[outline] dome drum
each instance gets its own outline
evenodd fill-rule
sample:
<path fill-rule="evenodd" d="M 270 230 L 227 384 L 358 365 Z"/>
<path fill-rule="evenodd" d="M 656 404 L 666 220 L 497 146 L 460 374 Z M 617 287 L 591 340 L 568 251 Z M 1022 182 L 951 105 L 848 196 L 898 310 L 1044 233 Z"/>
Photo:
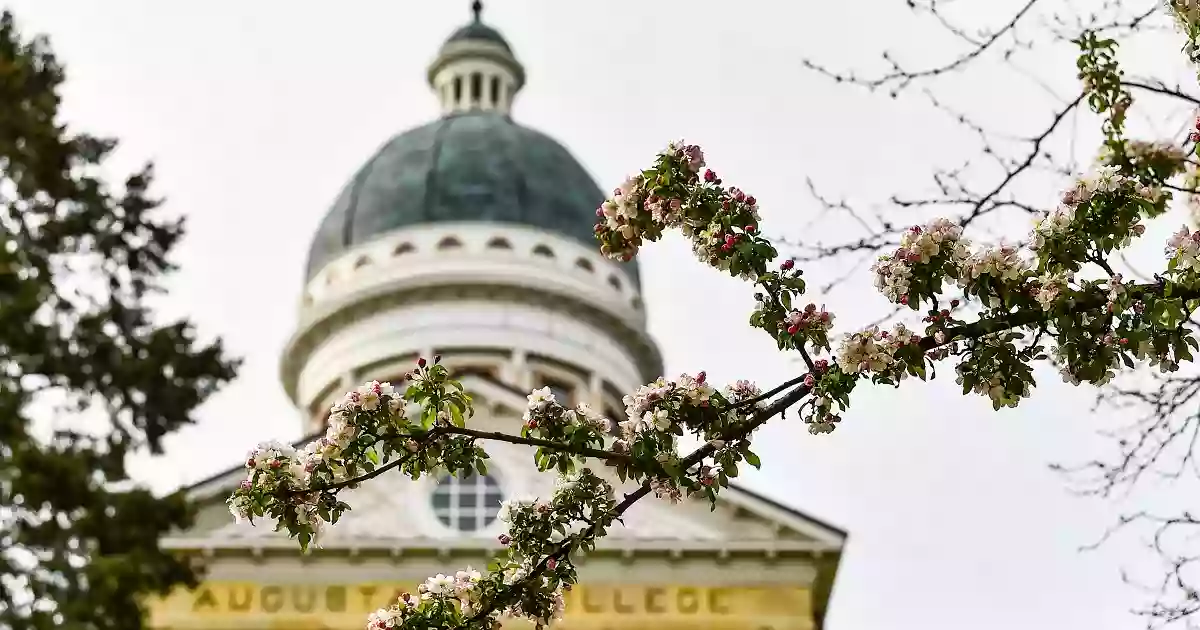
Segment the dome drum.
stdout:
<path fill-rule="evenodd" d="M 638 356 L 638 345 L 609 331 L 603 321 L 588 321 L 552 302 L 519 301 L 508 295 L 486 296 L 469 292 L 465 295 L 398 300 L 392 305 L 341 323 L 330 334 L 295 361 L 297 369 L 288 387 L 295 403 L 308 414 L 321 406 L 331 390 L 330 383 L 340 383 L 336 393 L 354 383 L 372 379 L 393 380 L 412 367 L 412 358 L 445 351 L 444 360 L 459 367 L 491 368 L 498 380 L 526 391 L 541 385 L 524 357 L 541 357 L 552 366 L 568 366 L 571 372 L 589 375 L 584 400 L 595 403 L 609 389 L 631 391 L 646 380 L 647 356 Z M 560 376 L 553 367 L 540 370 L 542 375 Z M 508 358 L 496 360 L 500 353 L 508 353 Z"/>
<path fill-rule="evenodd" d="M 459 222 L 419 226 L 393 232 L 359 246 L 330 262 L 306 284 L 301 310 L 302 320 L 310 320 L 341 303 L 358 299 L 363 295 L 409 287 L 463 284 L 492 284 L 496 286 L 517 286 L 580 299 L 636 327 L 644 327 L 645 317 L 639 287 L 630 281 L 622 265 L 603 257 L 597 249 L 590 249 L 552 232 L 514 225 Z"/>

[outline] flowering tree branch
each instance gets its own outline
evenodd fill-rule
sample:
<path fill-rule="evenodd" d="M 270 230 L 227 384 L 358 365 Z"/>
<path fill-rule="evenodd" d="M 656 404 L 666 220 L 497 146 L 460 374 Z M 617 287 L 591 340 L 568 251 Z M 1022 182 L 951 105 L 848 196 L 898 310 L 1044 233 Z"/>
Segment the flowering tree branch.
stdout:
<path fill-rule="evenodd" d="M 777 263 L 778 251 L 760 231 L 756 198 L 722 183 L 697 146 L 672 142 L 651 167 L 627 179 L 597 211 L 596 236 L 603 254 L 626 261 L 669 229 L 681 230 L 702 262 L 754 284 L 757 291 L 749 324 L 771 336 L 780 350 L 799 353 L 809 371 L 765 393 L 745 380 L 716 391 L 703 374 L 656 380 L 627 395 L 619 438 L 604 450 L 613 421 L 583 405 L 567 410 L 546 387 L 530 393 L 520 436 L 467 429 L 472 399 L 438 362 L 420 362 L 400 389 L 389 383 L 366 383 L 332 408 L 327 434 L 300 453 L 277 443 L 261 444 L 247 459 L 249 475 L 228 501 L 237 518 L 270 518 L 307 548 L 350 507 L 337 499 L 338 491 L 393 469 L 415 479 L 427 474 L 486 472 L 487 453 L 477 443 L 492 440 L 535 446 L 534 463 L 540 471 L 556 470 L 559 480 L 551 497 L 504 502 L 498 516 L 509 528 L 499 539 L 506 548 L 483 573 L 469 567 L 452 575 L 438 574 L 369 619 L 368 628 L 495 628 L 505 616 L 525 617 L 542 626 L 562 615 L 563 592 L 578 581 L 571 554 L 590 551 L 633 504 L 651 494 L 676 503 L 687 496 L 714 502 L 742 463 L 760 466 L 749 439 L 757 428 L 793 407 L 813 435 L 834 432 L 857 384 L 898 385 L 908 377 L 932 378 L 939 363 L 953 358 L 958 385 L 989 398 L 996 409 L 1015 406 L 1031 394 L 1034 362 L 1053 359 L 1069 382 L 1104 385 L 1120 370 L 1143 362 L 1173 373 L 1199 346 L 1189 323 L 1200 302 L 1200 235 L 1183 228 L 1167 242 L 1167 268 L 1150 283 L 1126 283 L 1109 261 L 1145 232 L 1145 221 L 1163 215 L 1172 194 L 1161 184 L 1185 167 L 1181 150 L 1123 152 L 1124 117 L 1130 101 L 1113 58 L 1114 43 L 1088 32 L 1077 39 L 1086 91 L 1070 107 L 1084 103 L 1102 115 L 1109 152 L 1101 169 L 1066 189 L 1059 206 L 1040 219 L 1022 247 L 974 245 L 963 234 L 963 223 L 940 218 L 897 232 L 895 242 L 872 266 L 876 288 L 898 309 L 922 313 L 923 333 L 898 323 L 888 331 L 873 327 L 842 335 L 836 351 L 830 343 L 834 314 L 815 304 L 798 305 L 807 285 L 793 258 Z M 585 466 L 587 459 L 601 459 L 619 479 L 638 486 L 618 502 L 613 485 Z M 704 444 L 686 456 L 678 454 L 679 438 L 690 433 Z M 980 42 L 978 55 L 996 44 L 999 35 Z M 1009 180 L 984 197 L 996 199 Z"/>
<path fill-rule="evenodd" d="M 932 193 L 918 196 L 895 194 L 879 210 L 867 211 L 851 202 L 829 200 L 810 185 L 823 217 L 847 214 L 864 233 L 827 242 L 779 240 L 805 261 L 837 261 L 845 268 L 884 254 L 901 243 L 906 224 L 923 220 L 925 213 L 941 214 L 963 230 L 1003 229 L 1025 216 L 1040 216 L 1054 209 L 1043 197 L 1047 177 L 1070 176 L 1079 170 L 1076 163 L 1076 122 L 1090 110 L 1101 118 L 1103 137 L 1099 161 L 1126 176 L 1176 194 L 1196 219 L 1200 204 L 1195 144 L 1200 134 L 1190 129 L 1165 138 L 1131 139 L 1125 128 L 1131 111 L 1170 120 L 1181 110 L 1194 112 L 1200 104 L 1200 92 L 1191 81 L 1181 85 L 1162 64 L 1149 68 L 1162 76 L 1127 76 L 1117 62 L 1117 42 L 1166 41 L 1162 33 L 1177 30 L 1184 34 L 1183 52 L 1193 64 L 1197 61 L 1198 3 L 1183 0 L 1095 4 L 1081 8 L 1075 3 L 1056 0 L 1014 3 L 1010 13 L 993 24 L 980 24 L 976 14 L 937 0 L 915 0 L 907 5 L 965 48 L 930 66 L 906 66 L 891 52 L 884 54 L 885 69 L 874 74 L 833 69 L 811 61 L 804 66 L 838 83 L 873 91 L 886 90 L 894 99 L 918 92 L 967 133 L 963 145 L 970 150 L 956 166 L 932 171 Z M 1079 465 L 1055 465 L 1083 493 L 1104 496 L 1120 491 L 1131 492 L 1139 481 L 1199 473 L 1194 452 L 1200 428 L 1200 380 L 1194 366 L 1159 362 L 1156 374 L 1133 374 L 1107 384 L 1097 395 L 1097 403 L 1119 410 L 1128 423 L 1104 432 L 1115 446 L 1112 455 Z M 1010 84 L 995 88 L 1026 105 L 1049 94 L 1036 126 L 1017 136 L 950 107 L 937 95 L 949 74 L 994 76 L 1003 70 L 1028 79 L 1033 92 L 1013 97 Z M 1177 569 L 1174 557 L 1163 557 L 1169 578 L 1140 612 L 1152 626 L 1186 620 L 1197 608 L 1188 605 L 1197 591 Z M 1080 84 L 1067 89 L 1028 69 L 1044 65 L 1044 55 L 1071 48 L 1077 53 Z M 1111 277 L 1122 272 L 1150 280 L 1130 263 L 1122 251 L 1111 258 L 1088 259 Z M 1193 305 L 1184 303 L 1178 326 L 1192 333 L 1197 327 Z M 1120 530 L 1153 524 L 1142 515 L 1121 523 Z M 1168 518 L 1152 523 L 1167 528 L 1183 526 Z M 999 96 L 985 88 L 979 95 L 990 101 Z M 921 37 L 922 50 L 928 50 L 928 38 Z"/>

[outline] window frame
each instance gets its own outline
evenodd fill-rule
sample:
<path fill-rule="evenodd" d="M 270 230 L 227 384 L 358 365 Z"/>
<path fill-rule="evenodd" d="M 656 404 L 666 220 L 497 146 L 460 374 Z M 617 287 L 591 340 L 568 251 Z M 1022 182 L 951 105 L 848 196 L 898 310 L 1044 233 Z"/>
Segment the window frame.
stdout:
<path fill-rule="evenodd" d="M 496 476 L 486 475 L 473 471 L 464 476 L 445 474 L 438 479 L 429 497 L 429 506 L 437 522 L 447 529 L 464 534 L 474 534 L 485 531 L 494 525 L 497 520 L 500 504 L 506 497 L 503 488 Z M 439 497 L 445 497 L 445 505 L 440 505 Z M 463 500 L 467 496 L 471 500 Z"/>

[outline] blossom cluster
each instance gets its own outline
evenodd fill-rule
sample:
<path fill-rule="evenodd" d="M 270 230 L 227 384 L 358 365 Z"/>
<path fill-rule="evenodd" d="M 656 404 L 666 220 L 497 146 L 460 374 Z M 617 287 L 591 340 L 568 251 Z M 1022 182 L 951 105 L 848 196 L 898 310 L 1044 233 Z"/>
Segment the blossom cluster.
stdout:
<path fill-rule="evenodd" d="M 847 374 L 862 374 L 888 378 L 894 381 L 902 380 L 909 374 L 908 365 L 914 360 L 919 365 L 923 363 L 923 353 L 920 346 L 922 335 L 910 330 L 902 323 L 896 323 L 891 331 L 880 330 L 877 326 L 847 335 L 842 340 L 837 355 L 837 364 L 841 371 Z"/>
<path fill-rule="evenodd" d="M 1113 250 L 1129 245 L 1132 239 L 1144 233 L 1143 218 L 1156 216 L 1164 211 L 1166 197 L 1159 187 L 1147 185 L 1119 173 L 1114 167 L 1103 166 L 1093 175 L 1079 180 L 1065 192 L 1060 205 L 1037 223 L 1031 237 L 1030 248 L 1036 252 L 1041 270 L 1077 272 L 1084 263 L 1105 256 Z"/>
<path fill-rule="evenodd" d="M 677 228 L 691 241 L 695 253 L 701 261 L 738 277 L 755 280 L 766 271 L 766 264 L 776 256 L 774 248 L 759 233 L 760 217 L 756 198 L 736 188 L 721 187 L 721 179 L 711 170 L 700 171 L 706 165 L 701 147 L 680 141 L 669 144 L 658 156 L 654 167 L 627 179 L 597 210 L 598 222 L 594 230 L 604 254 L 614 259 L 631 260 L 644 242 L 658 240 L 666 229 Z"/>
<path fill-rule="evenodd" d="M 1200 61 L 1200 6 L 1193 0 L 1167 0 L 1167 5 L 1175 19 L 1178 26 L 1187 38 L 1187 42 L 1183 50 L 1194 64 Z"/>
<path fill-rule="evenodd" d="M 406 620 L 436 611 L 438 617 L 444 619 L 451 614 L 457 617 L 468 617 L 474 614 L 478 589 L 482 574 L 470 567 L 451 576 L 440 574 L 430 577 L 418 587 L 418 595 L 414 596 L 408 593 L 402 593 L 395 604 L 388 608 L 380 609 L 369 615 L 366 630 L 384 630 L 404 627 Z"/>
<path fill-rule="evenodd" d="M 1187 226 L 1182 226 L 1180 230 L 1171 236 L 1168 240 L 1165 252 L 1170 259 L 1170 270 L 1191 271 L 1200 271 L 1200 229 L 1192 233 Z"/>
<path fill-rule="evenodd" d="M 1040 276 L 1033 282 L 1034 298 L 1043 311 L 1050 311 L 1058 304 L 1062 302 L 1064 295 L 1068 293 L 1076 275 L 1069 271 L 1058 271 L 1051 273 L 1047 273 Z"/>
<path fill-rule="evenodd" d="M 1004 298 L 1010 287 L 1018 285 L 1026 278 L 1031 266 L 1016 247 L 1003 245 L 998 247 L 984 249 L 971 254 L 962 264 L 961 270 L 958 274 L 958 286 L 968 289 L 967 293 L 979 296 L 988 306 L 999 307 L 1004 303 Z"/>
<path fill-rule="evenodd" d="M 1029 352 L 1019 350 L 1013 342 L 1021 337 L 1017 333 L 987 334 L 972 342 L 969 353 L 955 368 L 957 375 L 956 382 L 963 387 L 963 393 L 971 392 L 987 396 L 992 402 L 993 408 L 1016 407 L 1022 399 L 1027 398 L 1030 394 L 1033 381 L 1031 368 L 1028 364 Z"/>
<path fill-rule="evenodd" d="M 613 421 L 603 416 L 586 403 L 581 403 L 573 409 L 564 408 L 557 400 L 549 387 L 544 387 L 528 394 L 526 411 L 523 416 L 522 436 L 551 441 L 561 446 L 557 449 L 539 448 L 534 457 L 539 470 L 556 469 L 561 473 L 571 472 L 577 459 L 575 455 L 585 449 L 595 449 L 603 446 L 606 437 L 614 428 Z"/>
<path fill-rule="evenodd" d="M 749 434 L 753 429 L 754 415 L 766 406 L 761 390 L 750 381 L 740 380 L 719 391 L 708 383 L 706 374 L 702 372 L 695 376 L 684 374 L 674 381 L 660 378 L 625 396 L 626 419 L 619 423 L 620 437 L 612 443 L 612 450 L 626 458 L 612 463 L 622 479 L 646 480 L 657 497 L 677 503 L 687 496 L 704 494 L 714 501 L 720 487 L 726 486 L 729 478 L 738 476 L 738 463 L 744 461 L 758 467 L 758 458 L 749 448 Z M 711 463 L 682 461 L 678 453 L 678 437 L 690 433 L 712 447 Z"/>
<path fill-rule="evenodd" d="M 916 308 L 917 300 L 933 295 L 940 291 L 945 277 L 957 277 L 957 269 L 968 256 L 967 241 L 963 239 L 961 227 L 943 218 L 938 218 L 923 226 L 914 226 L 905 232 L 897 249 L 889 254 L 881 256 L 871 268 L 875 278 L 875 286 L 886 298 L 895 303 L 906 304 Z"/>
<path fill-rule="evenodd" d="M 760 274 L 757 284 L 761 290 L 755 294 L 756 306 L 749 320 L 752 326 L 763 330 L 774 338 L 780 350 L 792 350 L 810 348 L 814 351 L 828 350 L 830 346 L 828 336 L 836 317 L 823 306 L 819 307 L 811 302 L 802 309 L 793 307 L 794 302 L 806 291 L 801 269 L 795 268 L 794 261 L 788 259 L 780 263 L 779 270 Z"/>

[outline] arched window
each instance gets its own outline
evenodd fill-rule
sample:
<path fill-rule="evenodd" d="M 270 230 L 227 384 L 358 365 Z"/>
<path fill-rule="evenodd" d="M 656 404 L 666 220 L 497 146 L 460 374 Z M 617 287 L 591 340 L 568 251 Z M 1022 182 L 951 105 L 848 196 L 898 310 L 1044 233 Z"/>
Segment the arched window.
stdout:
<path fill-rule="evenodd" d="M 500 106 L 500 80 L 498 76 L 494 75 L 490 77 L 490 101 L 494 107 Z"/>
<path fill-rule="evenodd" d="M 458 476 L 445 475 L 439 479 L 438 484 L 432 495 L 432 506 L 437 519 L 448 527 L 464 532 L 473 532 L 486 528 L 496 520 L 500 505 L 504 497 L 498 482 L 490 476 L 473 473 L 465 474 Z"/>
<path fill-rule="evenodd" d="M 564 407 L 570 408 L 574 406 L 573 399 L 574 388 L 570 384 L 560 381 L 552 379 L 544 379 L 542 385 L 544 387 L 548 387 L 554 396 L 557 403 Z"/>
<path fill-rule="evenodd" d="M 621 288 L 621 283 L 618 277 L 614 275 L 610 275 L 608 279 L 608 283 L 615 289 L 620 290 Z"/>
<path fill-rule="evenodd" d="M 453 236 L 446 236 L 438 243 L 437 248 L 441 250 L 458 248 L 462 246 L 462 242 Z"/>
<path fill-rule="evenodd" d="M 502 237 L 495 237 L 487 242 L 487 247 L 491 249 L 512 249 L 511 243 L 506 239 Z"/>
<path fill-rule="evenodd" d="M 394 256 L 397 256 L 409 253 L 415 251 L 415 247 L 410 243 L 405 242 L 398 245 L 394 248 L 393 253 Z"/>
<path fill-rule="evenodd" d="M 461 103 L 463 90 L 462 79 L 460 76 L 456 76 L 453 83 L 454 95 L 454 103 L 457 105 Z"/>
<path fill-rule="evenodd" d="M 370 264 L 370 259 L 364 256 L 357 259 L 354 264 L 354 268 L 357 269 L 364 267 Z"/>
<path fill-rule="evenodd" d="M 554 258 L 554 253 L 547 245 L 541 244 L 533 248 L 532 253 L 535 255 L 541 256 L 549 258 Z"/>
<path fill-rule="evenodd" d="M 594 269 L 592 263 L 586 259 L 581 258 L 576 261 L 575 266 L 578 268 L 591 273 Z"/>

